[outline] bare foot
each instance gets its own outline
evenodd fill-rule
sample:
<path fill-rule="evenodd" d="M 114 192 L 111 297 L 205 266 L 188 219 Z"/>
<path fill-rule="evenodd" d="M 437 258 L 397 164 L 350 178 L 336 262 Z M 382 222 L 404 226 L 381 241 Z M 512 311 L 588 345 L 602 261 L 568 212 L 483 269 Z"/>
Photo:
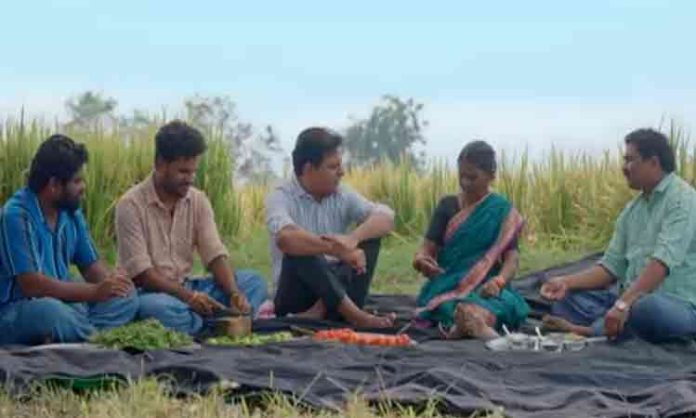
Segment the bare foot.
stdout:
<path fill-rule="evenodd" d="M 360 315 L 360 317 L 350 321 L 353 326 L 361 328 L 388 328 L 393 327 L 396 317 L 396 313 L 391 313 L 384 315 L 374 315 L 367 313 L 363 314 L 365 315 Z"/>
<path fill-rule="evenodd" d="M 542 319 L 542 329 L 545 331 L 568 332 L 574 333 L 583 336 L 592 336 L 592 331 L 591 327 L 587 327 L 576 325 L 565 319 L 557 316 L 549 315 L 545 315 Z"/>
<path fill-rule="evenodd" d="M 306 311 L 292 315 L 297 318 L 312 319 L 318 320 L 325 319 L 326 315 L 326 309 L 324 304 L 322 300 L 318 300 L 315 304 Z"/>
<path fill-rule="evenodd" d="M 292 317 L 297 318 L 307 319 L 318 320 L 324 319 L 324 315 L 321 314 L 314 311 L 308 310 L 303 312 L 292 314 Z"/>
<path fill-rule="evenodd" d="M 477 314 L 473 314 L 466 317 L 466 319 L 463 325 L 463 332 L 473 338 L 481 339 L 486 341 L 492 339 L 500 337 L 494 329 L 487 325 L 483 317 Z"/>
<path fill-rule="evenodd" d="M 475 307 L 468 305 L 460 304 L 456 306 L 455 315 L 455 324 L 451 329 L 448 335 L 448 339 L 453 339 L 469 337 L 487 340 L 500 337 L 487 323 L 486 319 Z"/>
<path fill-rule="evenodd" d="M 545 331 L 552 331 L 569 332 L 573 328 L 573 324 L 563 318 L 557 316 L 549 315 L 545 315 L 542 319 L 542 329 Z"/>
<path fill-rule="evenodd" d="M 464 338 L 468 336 L 460 324 L 464 324 L 466 320 L 467 313 L 462 304 L 458 304 L 455 309 L 454 320 L 454 324 L 446 334 L 446 339 L 460 339 Z"/>
<path fill-rule="evenodd" d="M 338 311 L 344 319 L 356 327 L 365 328 L 388 328 L 393 327 L 396 316 L 395 312 L 384 315 L 374 315 L 367 312 L 356 306 L 354 302 L 346 295 L 338 306 Z"/>

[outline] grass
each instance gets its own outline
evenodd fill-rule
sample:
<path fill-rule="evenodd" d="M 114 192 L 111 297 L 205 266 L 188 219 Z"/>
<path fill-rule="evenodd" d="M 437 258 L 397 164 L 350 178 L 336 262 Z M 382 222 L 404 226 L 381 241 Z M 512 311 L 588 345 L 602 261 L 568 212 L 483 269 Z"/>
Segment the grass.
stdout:
<path fill-rule="evenodd" d="M 18 398 L 0 392 L 0 417 L 51 418 L 103 418 L 136 417 L 151 418 L 187 418 L 192 417 L 268 418 L 296 417 L 319 418 L 349 417 L 362 418 L 380 417 L 389 418 L 430 417 L 444 417 L 433 402 L 420 407 L 385 404 L 369 405 L 356 396 L 348 400 L 342 411 L 338 412 L 309 408 L 290 397 L 279 394 L 268 394 L 259 399 L 231 399 L 223 391 L 215 390 L 206 395 L 181 398 L 173 397 L 169 394 L 166 385 L 151 379 L 147 379 L 113 390 L 100 390 L 83 393 L 76 393 L 71 390 L 47 387 L 38 387 L 28 395 Z M 471 417 L 504 418 L 502 411 L 483 411 Z"/>

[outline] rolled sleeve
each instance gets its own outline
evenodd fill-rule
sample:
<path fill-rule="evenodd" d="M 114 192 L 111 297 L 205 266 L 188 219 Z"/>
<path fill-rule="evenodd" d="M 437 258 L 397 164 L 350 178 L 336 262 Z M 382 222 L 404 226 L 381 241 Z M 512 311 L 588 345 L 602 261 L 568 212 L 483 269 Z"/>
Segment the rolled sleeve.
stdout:
<path fill-rule="evenodd" d="M 279 232 L 285 227 L 291 225 L 295 225 L 295 221 L 291 217 L 288 205 L 288 201 L 280 190 L 275 190 L 268 195 L 265 202 L 266 210 L 266 225 L 272 237 L 276 237 Z"/>
<path fill-rule="evenodd" d="M 626 228 L 625 224 L 626 214 L 626 210 L 624 210 L 617 220 L 615 226 L 615 230 L 609 245 L 602 258 L 598 263 L 605 268 L 615 277 L 620 281 L 624 281 L 628 265 L 626 254 Z"/>
<path fill-rule="evenodd" d="M 82 211 L 76 211 L 74 218 L 76 233 L 76 242 L 75 251 L 72 257 L 72 262 L 81 268 L 89 266 L 98 260 L 99 256 L 88 228 L 87 223 Z"/>
<path fill-rule="evenodd" d="M 0 220 L 1 235 L 0 240 L 0 251 L 2 251 L 2 261 L 5 270 L 12 276 L 16 276 L 27 273 L 41 272 L 41 268 L 34 235 L 28 213 L 20 211 L 3 211 Z"/>
<path fill-rule="evenodd" d="M 345 196 L 347 207 L 347 215 L 350 221 L 356 223 L 363 223 L 371 214 L 382 214 L 388 216 L 392 219 L 394 218 L 394 211 L 386 205 L 372 202 L 367 199 L 363 196 L 350 188 L 345 188 Z"/>
<path fill-rule="evenodd" d="M 682 199 L 677 199 L 673 202 L 669 203 L 665 212 L 666 216 L 663 220 L 658 234 L 655 249 L 652 255 L 653 258 L 663 263 L 670 271 L 684 262 L 689 249 L 693 240 L 696 229 L 696 208 L 688 204 L 689 202 Z"/>
<path fill-rule="evenodd" d="M 125 270 L 129 278 L 134 278 L 154 266 L 148 251 L 143 223 L 135 205 L 131 202 L 127 201 L 120 201 L 116 208 L 115 225 L 117 240 L 119 266 Z"/>
<path fill-rule="evenodd" d="M 220 237 L 215 220 L 214 213 L 210 202 L 206 196 L 201 194 L 199 203 L 197 208 L 198 212 L 196 215 L 196 235 L 195 240 L 197 249 L 202 262 L 206 267 L 217 258 L 221 256 L 230 256 Z"/>

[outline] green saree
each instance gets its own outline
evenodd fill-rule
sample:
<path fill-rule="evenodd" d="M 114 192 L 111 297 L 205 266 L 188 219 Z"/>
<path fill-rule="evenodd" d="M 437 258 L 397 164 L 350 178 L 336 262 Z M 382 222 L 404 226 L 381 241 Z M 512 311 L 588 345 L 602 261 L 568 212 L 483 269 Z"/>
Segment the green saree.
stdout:
<path fill-rule="evenodd" d="M 417 313 L 421 318 L 437 322 L 447 327 L 452 326 L 457 303 L 471 303 L 481 306 L 495 315 L 497 329 L 504 324 L 509 327 L 516 328 L 523 323 L 529 312 L 529 307 L 521 296 L 507 285 L 497 297 L 483 298 L 479 293 L 480 288 L 499 273 L 501 266 L 501 258 L 513 245 L 524 223 L 521 216 L 508 200 L 493 192 L 485 198 L 470 212 L 461 211 L 451 219 L 447 227 L 443 246 L 438 253 L 438 262 L 445 272 L 429 280 L 422 288 L 417 300 L 419 306 Z"/>

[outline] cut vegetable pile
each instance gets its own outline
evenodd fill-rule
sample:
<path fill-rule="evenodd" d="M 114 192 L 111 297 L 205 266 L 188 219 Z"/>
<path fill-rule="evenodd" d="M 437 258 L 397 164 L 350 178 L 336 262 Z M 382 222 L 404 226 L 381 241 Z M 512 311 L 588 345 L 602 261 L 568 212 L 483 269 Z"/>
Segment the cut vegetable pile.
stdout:
<path fill-rule="evenodd" d="M 392 347 L 400 347 L 409 346 L 414 344 L 413 340 L 406 334 L 401 334 L 397 335 L 359 332 L 346 328 L 333 329 L 317 331 L 314 335 L 314 340 L 327 341 L 338 341 L 343 343 L 361 345 L 383 346 Z"/>
<path fill-rule="evenodd" d="M 167 329 L 161 323 L 154 319 L 147 319 L 147 320 L 135 322 L 106 331 L 99 332 L 90 338 L 90 342 L 107 347 L 117 349 L 130 348 L 144 351 L 148 350 L 177 348 L 191 345 L 194 341 L 189 335 L 179 332 Z"/>
<path fill-rule="evenodd" d="M 292 334 L 288 332 L 277 332 L 279 333 L 267 334 L 253 334 L 242 337 L 235 337 L 225 336 L 213 337 L 206 340 L 206 343 L 212 345 L 221 345 L 244 346 L 252 346 L 289 341 L 293 338 Z"/>

